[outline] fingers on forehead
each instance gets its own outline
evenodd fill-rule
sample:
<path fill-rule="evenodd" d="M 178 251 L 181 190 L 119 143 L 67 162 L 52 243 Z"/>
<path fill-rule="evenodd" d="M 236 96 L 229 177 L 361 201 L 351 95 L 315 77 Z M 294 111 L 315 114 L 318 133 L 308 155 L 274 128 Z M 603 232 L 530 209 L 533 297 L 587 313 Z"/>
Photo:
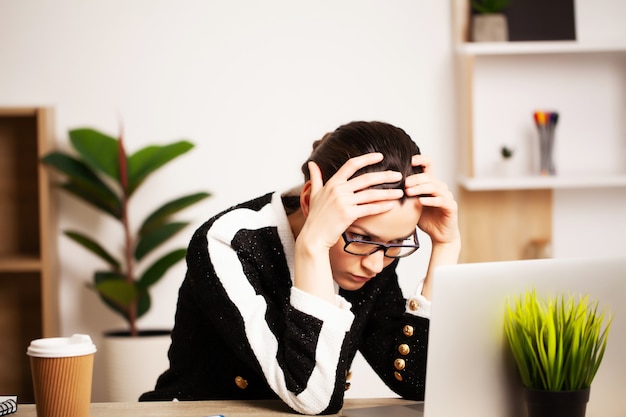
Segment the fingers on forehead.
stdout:
<path fill-rule="evenodd" d="M 379 162 L 383 159 L 383 155 L 380 153 L 371 153 L 362 155 L 350 159 L 337 171 L 343 176 L 347 179 L 353 175 L 360 169 L 369 165 L 372 165 Z"/>
<path fill-rule="evenodd" d="M 399 186 L 402 178 L 401 174 L 395 171 L 380 171 L 376 172 L 372 172 L 363 174 L 353 178 L 350 181 L 354 186 L 355 191 L 367 189 L 385 184 L 396 184 Z M 388 189 L 393 189 L 393 186 L 382 187 Z"/>
<path fill-rule="evenodd" d="M 424 172 L 429 171 L 432 165 L 432 161 L 430 157 L 423 155 L 414 155 L 412 158 L 412 164 L 415 166 L 421 165 L 423 167 L 424 171 Z"/>

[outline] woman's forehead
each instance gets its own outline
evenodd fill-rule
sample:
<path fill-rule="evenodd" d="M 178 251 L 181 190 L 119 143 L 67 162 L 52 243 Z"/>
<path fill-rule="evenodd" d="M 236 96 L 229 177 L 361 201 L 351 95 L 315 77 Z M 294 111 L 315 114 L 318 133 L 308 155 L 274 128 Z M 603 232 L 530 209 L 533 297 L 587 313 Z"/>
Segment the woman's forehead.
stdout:
<path fill-rule="evenodd" d="M 352 226 L 360 229 L 369 236 L 378 240 L 384 241 L 388 241 L 411 236 L 415 229 L 419 220 L 421 213 L 421 206 L 411 201 L 406 201 L 402 203 L 399 202 L 393 209 L 387 212 L 361 218 L 354 222 Z"/>

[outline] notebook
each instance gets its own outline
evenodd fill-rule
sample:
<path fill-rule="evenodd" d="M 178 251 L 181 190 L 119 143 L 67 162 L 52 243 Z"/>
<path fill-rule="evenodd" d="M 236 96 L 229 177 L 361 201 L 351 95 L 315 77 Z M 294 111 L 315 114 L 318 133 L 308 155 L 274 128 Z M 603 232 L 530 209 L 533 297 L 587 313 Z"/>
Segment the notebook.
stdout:
<path fill-rule="evenodd" d="M 522 417 L 526 415 L 525 407 L 518 394 L 520 386 L 515 374 L 515 366 L 509 355 L 503 328 L 503 315 L 506 297 L 515 297 L 534 287 L 540 295 L 554 295 L 560 292 L 569 292 L 573 295 L 586 294 L 600 302 L 600 309 L 607 307 L 614 316 L 603 361 L 591 387 L 591 394 L 587 409 L 587 417 L 626 417 L 626 258 L 594 258 L 589 259 L 551 259 L 462 264 L 437 268 L 434 276 L 425 398 L 423 411 L 400 405 L 377 407 L 378 416 L 429 417 Z M 372 410 L 365 409 L 345 410 L 344 416 L 357 417 L 373 416 Z"/>
<path fill-rule="evenodd" d="M 17 402 L 17 396 L 0 396 L 0 416 L 11 414 L 16 412 L 18 407 Z"/>

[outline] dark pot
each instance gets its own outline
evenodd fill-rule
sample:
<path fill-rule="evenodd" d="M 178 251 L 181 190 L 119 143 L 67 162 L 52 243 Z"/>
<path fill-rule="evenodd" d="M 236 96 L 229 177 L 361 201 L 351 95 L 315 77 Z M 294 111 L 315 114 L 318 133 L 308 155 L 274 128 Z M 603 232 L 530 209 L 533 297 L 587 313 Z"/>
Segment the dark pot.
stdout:
<path fill-rule="evenodd" d="M 587 404 L 590 396 L 590 388 L 571 391 L 552 391 L 525 389 L 525 393 L 529 417 L 585 417 Z"/>
<path fill-rule="evenodd" d="M 138 330 L 138 337 L 144 337 L 163 336 L 171 334 L 171 330 L 161 329 L 152 329 L 148 330 Z M 104 335 L 108 337 L 130 337 L 130 331 L 126 330 L 113 330 L 104 332 Z"/>

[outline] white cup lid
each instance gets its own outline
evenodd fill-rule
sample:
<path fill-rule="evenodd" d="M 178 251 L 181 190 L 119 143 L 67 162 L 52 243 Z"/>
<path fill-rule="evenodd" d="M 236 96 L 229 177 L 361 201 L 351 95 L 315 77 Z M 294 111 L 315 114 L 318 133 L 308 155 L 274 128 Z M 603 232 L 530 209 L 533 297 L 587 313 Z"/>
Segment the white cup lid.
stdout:
<path fill-rule="evenodd" d="M 27 350 L 27 355 L 35 357 L 51 358 L 81 356 L 91 354 L 96 352 L 96 347 L 93 343 L 89 335 L 83 334 L 75 334 L 70 337 L 65 337 L 45 338 L 32 340 Z"/>

